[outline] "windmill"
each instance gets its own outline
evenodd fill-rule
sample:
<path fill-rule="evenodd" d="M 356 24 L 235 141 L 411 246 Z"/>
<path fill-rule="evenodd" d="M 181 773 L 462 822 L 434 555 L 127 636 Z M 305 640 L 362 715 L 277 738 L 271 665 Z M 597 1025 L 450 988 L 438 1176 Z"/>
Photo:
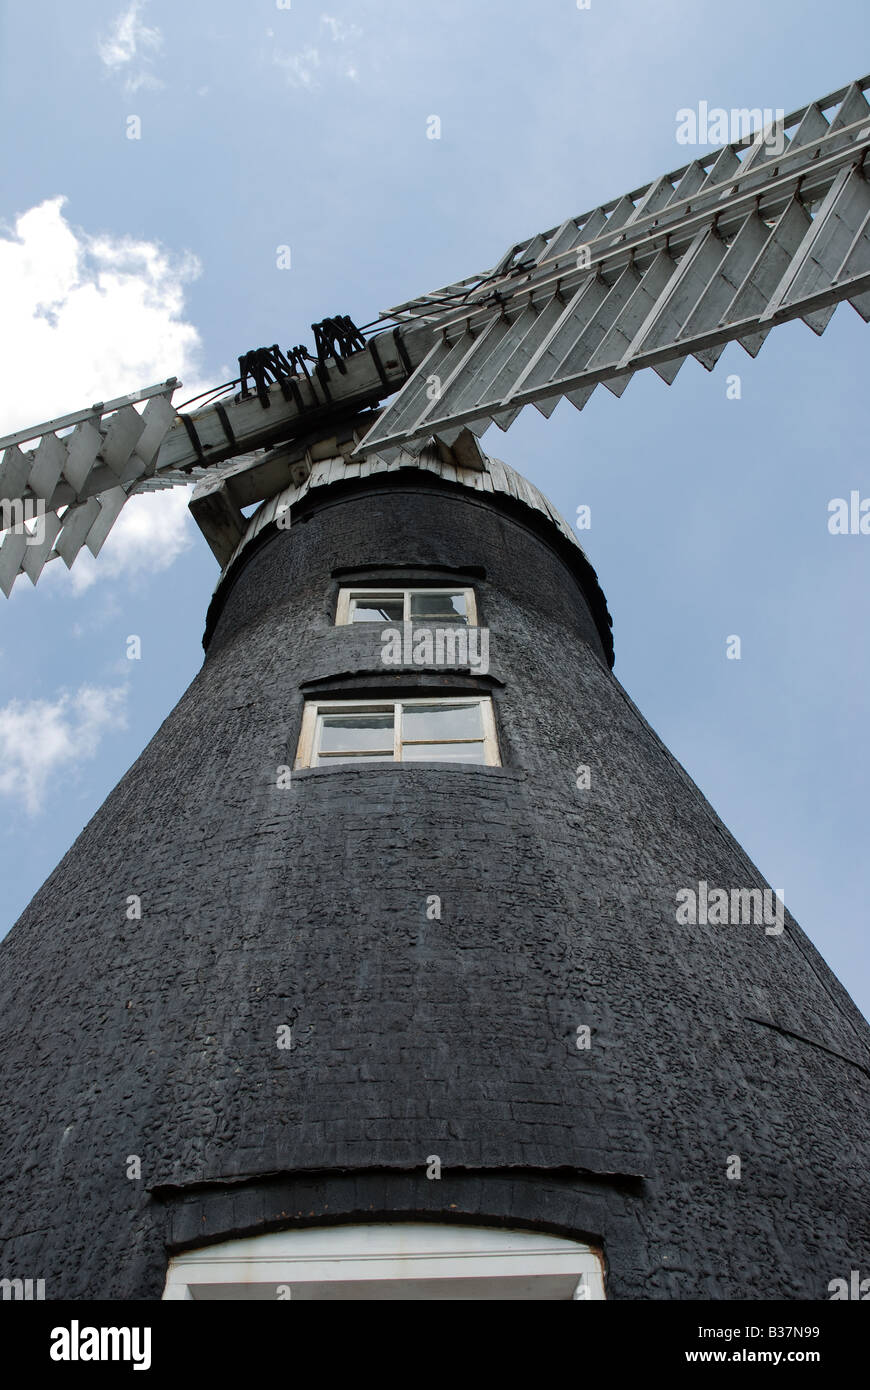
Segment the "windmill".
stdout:
<path fill-rule="evenodd" d="M 400 449 L 415 456 L 433 439 L 444 461 L 480 470 L 480 436 L 493 422 L 505 431 L 527 403 L 548 416 L 564 396 L 581 411 L 598 384 L 620 397 L 635 372 L 649 366 L 669 385 L 689 355 L 711 371 L 728 342 L 735 341 L 755 357 L 772 327 L 799 317 L 821 335 L 839 303 L 847 299 L 866 322 L 870 317 L 870 188 L 865 172 L 870 126 L 866 76 L 729 145 L 563 224 L 513 245 L 493 268 L 402 303 L 360 330 L 341 314 L 314 326 L 314 349 L 263 347 L 239 356 L 239 379 L 215 389 L 195 411 L 172 407 L 176 378 L 0 438 L 0 495 L 8 528 L 0 550 L 0 586 L 7 596 L 20 573 L 35 583 L 47 562 L 60 557 L 68 567 L 85 544 L 96 556 L 129 495 L 215 477 L 217 465 L 235 459 L 232 487 L 211 496 L 208 538 L 241 536 L 241 517 L 231 498 L 241 492 L 249 503 L 268 497 L 275 469 L 262 487 L 256 481 L 265 452 L 365 410 L 354 457 L 376 454 L 389 463 Z M 39 539 L 25 524 L 38 513 L 46 516 Z"/>
<path fill-rule="evenodd" d="M 313 345 L 244 352 L 236 380 L 176 406 L 176 378 L 15 433 L 2 440 L 0 588 L 101 547 L 130 495 L 195 482 L 190 509 L 223 570 L 206 622 L 206 661 L 192 685 L 0 946 L 0 1049 L 9 1097 L 0 1136 L 0 1278 L 75 1299 L 347 1298 L 852 1298 L 850 1277 L 870 1262 L 865 1192 L 870 1031 L 849 996 L 615 679 L 607 603 L 574 533 L 533 484 L 485 453 L 479 440 L 492 422 L 505 431 L 527 403 L 548 416 L 563 396 L 581 410 L 599 384 L 618 397 L 643 366 L 671 385 L 687 355 L 711 370 L 731 340 L 755 356 L 772 327 L 799 317 L 820 335 L 843 299 L 870 320 L 869 76 L 585 214 L 510 247 L 494 268 L 401 304 L 360 328 L 342 314 L 315 324 Z M 471 636 L 493 635 L 493 666 Z"/>

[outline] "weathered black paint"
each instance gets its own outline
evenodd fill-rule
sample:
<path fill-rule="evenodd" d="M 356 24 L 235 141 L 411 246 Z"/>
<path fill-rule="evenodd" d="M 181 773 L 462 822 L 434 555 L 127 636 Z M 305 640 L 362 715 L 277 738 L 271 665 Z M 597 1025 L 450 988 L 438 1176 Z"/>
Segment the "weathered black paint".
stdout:
<path fill-rule="evenodd" d="M 273 531 L 236 568 L 211 608 L 209 652 L 201 673 L 0 947 L 2 1277 L 45 1277 L 47 1297 L 159 1298 L 169 1251 L 241 1234 L 324 1221 L 401 1215 L 539 1228 L 604 1243 L 611 1298 L 826 1298 L 829 1280 L 870 1266 L 866 1189 L 870 1032 L 852 1002 L 790 917 L 780 938 L 758 926 L 678 927 L 674 894 L 701 879 L 722 887 L 763 886 L 754 868 L 610 674 L 603 610 L 589 575 L 530 511 L 409 473 L 318 492 L 286 533 Z M 304 691 L 321 693 L 483 689 L 494 698 L 504 767 L 378 766 L 305 771 L 279 790 L 277 768 L 294 761 Z M 473 579 L 490 639 L 489 676 L 386 671 L 380 662 L 380 631 L 333 627 L 336 591 L 346 575 L 394 583 Z M 127 895 L 142 895 L 142 922 L 125 920 Z M 277 1049 L 277 1027 L 293 1024 L 294 1049 Z M 142 1181 L 125 1177 L 128 1155 L 142 1156 Z M 593 1028 L 591 1050 L 577 1050 L 577 1027 Z M 442 1180 L 426 1179 L 427 1157 L 440 1156 Z M 591 789 L 577 790 L 577 765 L 590 765 Z M 441 920 L 426 918 L 428 895 L 441 896 Z M 725 1177 L 731 1154 L 742 1157 L 741 1180 Z"/>

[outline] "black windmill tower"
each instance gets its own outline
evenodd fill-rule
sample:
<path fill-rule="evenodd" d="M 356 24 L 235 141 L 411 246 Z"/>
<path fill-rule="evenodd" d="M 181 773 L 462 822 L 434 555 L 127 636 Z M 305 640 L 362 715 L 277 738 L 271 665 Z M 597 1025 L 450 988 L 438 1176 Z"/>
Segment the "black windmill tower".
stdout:
<path fill-rule="evenodd" d="M 172 408 L 175 380 L 4 440 L 0 497 L 46 513 L 44 542 L 13 526 L 0 546 L 0 585 L 100 545 L 131 493 L 197 480 L 191 510 L 223 569 L 206 623 L 204 666 L 152 741 L 78 839 L 0 947 L 2 1276 L 44 1279 L 47 1298 L 827 1298 L 829 1281 L 870 1260 L 866 1191 L 870 1033 L 852 1001 L 612 675 L 613 646 L 604 595 L 571 529 L 531 483 L 482 451 L 478 438 L 493 420 L 504 430 L 526 403 L 548 413 L 564 395 L 580 409 L 598 384 L 617 394 L 646 365 L 670 383 L 689 353 L 710 369 L 734 338 L 754 355 L 772 326 L 800 316 L 819 334 L 842 299 L 870 318 L 870 115 L 864 79 L 790 116 L 774 143 L 749 137 L 515 247 L 491 271 L 403 304 L 362 333 L 345 317 L 316 326 L 314 351 L 261 349 L 242 357 L 239 383 L 189 414 Z"/>

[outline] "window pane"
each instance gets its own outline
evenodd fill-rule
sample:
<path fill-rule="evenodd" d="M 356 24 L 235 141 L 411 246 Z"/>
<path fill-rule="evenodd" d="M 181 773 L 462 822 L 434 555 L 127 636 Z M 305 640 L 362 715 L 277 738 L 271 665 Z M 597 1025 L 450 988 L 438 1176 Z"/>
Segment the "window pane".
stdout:
<path fill-rule="evenodd" d="M 410 594 L 411 619 L 418 621 L 435 621 L 459 623 L 467 623 L 467 614 L 466 597 L 464 592 L 436 594 Z"/>
<path fill-rule="evenodd" d="M 325 754 L 321 752 L 319 761 L 324 765 L 377 762 L 378 761 L 394 761 L 394 756 L 392 752 L 388 753 L 332 754 Z"/>
<path fill-rule="evenodd" d="M 367 594 L 354 600 L 351 616 L 351 622 L 403 622 L 404 602 L 401 595 L 387 595 Z"/>
<path fill-rule="evenodd" d="M 458 744 L 436 743 L 434 744 L 414 744 L 402 745 L 402 761 L 443 761 L 485 764 L 484 743 Z"/>
<path fill-rule="evenodd" d="M 393 713 L 342 713 L 336 712 L 322 715 L 321 751 L 389 751 L 392 755 Z"/>
<path fill-rule="evenodd" d="M 482 717 L 479 703 L 468 705 L 405 705 L 403 711 L 402 740 L 445 740 L 483 737 Z"/>

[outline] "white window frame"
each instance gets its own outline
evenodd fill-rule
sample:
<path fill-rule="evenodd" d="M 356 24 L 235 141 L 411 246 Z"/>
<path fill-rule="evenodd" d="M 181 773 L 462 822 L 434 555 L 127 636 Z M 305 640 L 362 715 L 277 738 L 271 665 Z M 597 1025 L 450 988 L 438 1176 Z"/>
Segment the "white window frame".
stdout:
<path fill-rule="evenodd" d="M 492 702 L 489 696 L 434 696 L 427 698 L 371 700 L 342 700 L 306 701 L 294 767 L 298 770 L 313 767 L 325 767 L 332 762 L 347 768 L 347 762 L 339 762 L 339 757 L 364 760 L 366 752 L 346 752 L 331 758 L 330 754 L 319 755 L 323 713 L 393 713 L 393 762 L 403 762 L 402 747 L 406 744 L 430 744 L 483 743 L 485 766 L 501 766 Z M 440 739 L 402 740 L 402 708 L 421 705 L 479 705 L 481 709 L 483 739 Z M 378 760 L 384 766 L 387 761 L 386 757 Z"/>
<path fill-rule="evenodd" d="M 474 589 L 459 585 L 453 586 L 396 588 L 375 586 L 340 588 L 335 621 L 336 626 L 353 625 L 354 606 L 358 599 L 377 597 L 403 599 L 403 622 L 411 622 L 410 603 L 412 595 L 464 594 L 466 604 L 466 621 L 463 625 L 470 627 L 478 626 L 476 599 Z M 372 621 L 378 623 L 391 621 L 378 619 Z M 421 625 L 425 625 L 422 620 L 413 620 Z M 451 621 L 438 619 L 440 623 Z"/>
<path fill-rule="evenodd" d="M 163 1300 L 273 1300 L 299 1297 L 309 1300 L 509 1300 L 604 1301 L 603 1257 L 594 1247 L 546 1233 L 437 1223 L 385 1222 L 297 1229 L 232 1240 L 173 1256 L 169 1264 Z"/>

